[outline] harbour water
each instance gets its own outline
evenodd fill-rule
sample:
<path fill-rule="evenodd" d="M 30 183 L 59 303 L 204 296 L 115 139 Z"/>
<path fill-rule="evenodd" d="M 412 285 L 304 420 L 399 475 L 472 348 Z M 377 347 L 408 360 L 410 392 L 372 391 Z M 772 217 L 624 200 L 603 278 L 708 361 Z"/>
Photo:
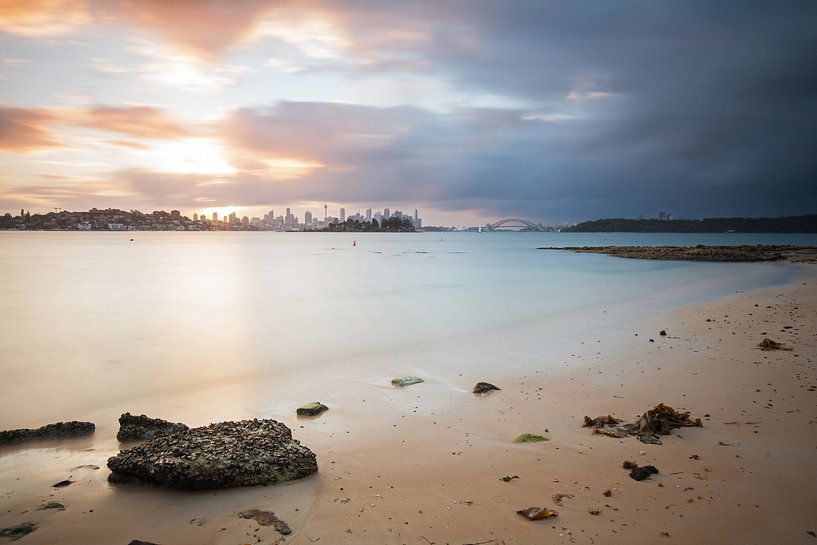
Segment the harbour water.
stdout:
<path fill-rule="evenodd" d="M 789 264 L 691 263 L 626 260 L 607 256 L 536 250 L 540 246 L 624 244 L 700 244 L 784 243 L 817 244 L 816 235 L 699 235 L 504 233 L 337 234 L 315 233 L 126 233 L 0 232 L 3 265 L 0 270 L 0 428 L 32 427 L 59 420 L 112 420 L 126 410 L 183 416 L 196 425 L 228 416 L 274 416 L 290 414 L 305 385 L 340 379 L 365 380 L 373 373 L 399 370 L 441 373 L 493 358 L 524 369 L 527 364 L 546 365 L 533 346 L 530 354 L 502 352 L 498 342 L 496 354 L 475 353 L 477 341 L 515 331 L 537 339 L 538 347 L 572 342 L 562 323 L 600 308 L 620 318 L 612 328 L 622 328 L 652 310 L 698 302 L 731 293 L 795 280 L 800 269 Z"/>

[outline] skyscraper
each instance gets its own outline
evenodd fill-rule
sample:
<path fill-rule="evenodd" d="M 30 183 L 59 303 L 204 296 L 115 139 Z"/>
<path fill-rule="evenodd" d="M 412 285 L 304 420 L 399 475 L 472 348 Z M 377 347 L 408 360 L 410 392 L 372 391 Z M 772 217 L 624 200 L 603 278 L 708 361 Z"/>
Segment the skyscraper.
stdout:
<path fill-rule="evenodd" d="M 372 210 L 371 208 L 367 208 L 366 213 L 366 222 L 371 222 L 372 218 Z"/>
<path fill-rule="evenodd" d="M 414 211 L 414 226 L 417 227 L 419 226 L 419 216 L 418 211 L 416 208 Z"/>
<path fill-rule="evenodd" d="M 217 212 L 213 212 L 212 217 L 212 221 L 215 223 L 219 222 L 218 221 L 218 214 Z"/>
<path fill-rule="evenodd" d="M 345 208 L 340 208 L 340 221 L 341 223 L 345 222 L 346 218 L 346 213 Z"/>
<path fill-rule="evenodd" d="M 304 222 L 307 226 L 312 224 L 312 215 L 311 211 L 307 210 L 305 213 L 304 218 Z"/>
<path fill-rule="evenodd" d="M 385 208 L 383 212 L 383 219 L 388 219 L 391 217 L 391 213 L 389 208 Z"/>

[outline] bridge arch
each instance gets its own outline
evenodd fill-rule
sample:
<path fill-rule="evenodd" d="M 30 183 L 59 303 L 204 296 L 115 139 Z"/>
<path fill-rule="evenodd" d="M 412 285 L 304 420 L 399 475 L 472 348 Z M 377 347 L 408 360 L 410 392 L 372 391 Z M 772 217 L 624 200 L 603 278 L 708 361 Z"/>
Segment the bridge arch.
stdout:
<path fill-rule="evenodd" d="M 521 229 L 540 230 L 541 226 L 525 219 L 517 218 L 506 218 L 489 225 L 491 230 L 502 229 L 511 229 L 516 228 Z"/>

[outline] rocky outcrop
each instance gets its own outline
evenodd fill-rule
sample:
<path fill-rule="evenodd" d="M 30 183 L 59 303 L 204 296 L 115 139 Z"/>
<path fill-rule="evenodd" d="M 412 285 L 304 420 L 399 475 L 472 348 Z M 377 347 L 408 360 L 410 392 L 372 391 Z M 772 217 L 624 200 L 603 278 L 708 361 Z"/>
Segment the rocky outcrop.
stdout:
<path fill-rule="evenodd" d="M 542 247 L 537 249 L 546 250 L 563 250 L 584 253 L 598 253 L 612 255 L 617 257 L 637 259 L 734 262 L 777 261 L 786 260 L 794 262 L 804 262 L 813 263 L 817 262 L 817 248 L 805 246 L 781 245 L 763 245 L 709 246 L 699 245 L 692 247 L 670 246 L 610 246 L 588 247 Z"/>
<path fill-rule="evenodd" d="M 184 489 L 205 489 L 274 484 L 301 478 L 318 470 L 315 454 L 292 438 L 290 429 L 278 421 L 254 419 L 235 422 L 223 422 L 186 430 L 167 436 L 154 438 L 110 458 L 107 465 L 112 472 L 108 480 L 115 483 L 142 482 Z"/>
<path fill-rule="evenodd" d="M 95 431 L 95 427 L 94 423 L 89 422 L 69 421 L 50 424 L 37 429 L 17 429 L 0 431 L 0 446 L 16 444 L 31 440 L 50 440 L 77 437 L 91 434 Z"/>
<path fill-rule="evenodd" d="M 133 416 L 129 413 L 125 413 L 120 416 L 119 420 L 120 428 L 117 434 L 117 438 L 120 442 L 152 439 L 158 437 L 170 435 L 190 429 L 184 423 L 174 423 L 161 419 L 147 417 L 146 415 Z"/>

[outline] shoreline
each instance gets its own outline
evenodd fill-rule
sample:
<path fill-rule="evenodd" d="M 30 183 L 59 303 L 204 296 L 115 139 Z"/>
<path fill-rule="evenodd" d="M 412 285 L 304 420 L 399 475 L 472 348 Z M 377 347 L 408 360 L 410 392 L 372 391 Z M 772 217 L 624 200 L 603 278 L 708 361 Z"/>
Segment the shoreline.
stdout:
<path fill-rule="evenodd" d="M 204 543 L 277 542 L 277 533 L 234 515 L 247 508 L 271 509 L 294 529 L 290 543 L 419 543 L 534 542 L 616 543 L 691 542 L 809 543 L 817 472 L 811 460 L 817 447 L 813 414 L 816 393 L 800 386 L 817 384 L 814 372 L 817 273 L 803 268 L 805 277 L 794 283 L 735 294 L 707 303 L 651 313 L 631 335 L 612 330 L 610 339 L 586 338 L 564 364 L 521 373 L 519 366 L 496 370 L 501 354 L 487 355 L 495 367 L 444 373 L 427 383 L 398 390 L 384 385 L 386 374 L 373 376 L 367 384 L 337 384 L 338 398 L 327 400 L 331 411 L 314 419 L 285 419 L 296 437 L 318 454 L 320 473 L 300 481 L 271 487 L 190 493 L 148 488 L 108 487 L 104 460 L 117 443 L 108 439 L 2 451 L 0 457 L 5 493 L 0 499 L 0 528 L 29 519 L 42 522 L 40 529 L 24 538 L 26 544 L 66 541 L 110 543 L 142 539 L 162 544 Z M 692 412 L 692 418 L 710 414 L 702 428 L 676 430 L 660 446 L 594 435 L 581 425 L 582 417 L 611 413 L 627 420 L 661 402 Z M 656 465 L 661 472 L 650 481 L 634 482 L 620 466 L 625 458 Z M 558 518 L 531 523 L 514 513 L 531 505 L 558 510 Z M 67 489 L 53 490 L 48 485 L 64 478 L 71 467 L 98 464 L 101 470 L 78 470 L 83 478 Z M 762 334 L 793 345 L 794 352 L 761 352 L 755 348 Z M 470 389 L 479 379 L 491 382 L 503 389 L 481 398 L 470 395 Z M 512 438 L 523 432 L 542 433 L 550 442 L 514 445 Z M 64 500 L 66 512 L 34 511 L 40 500 Z M 559 352 L 526 354 L 524 346 L 506 358 L 552 358 Z M 559 492 L 574 495 L 556 507 L 550 496 Z M 504 475 L 520 475 L 507 484 L 499 479 Z M 114 427 L 107 422 L 96 435 Z"/>

